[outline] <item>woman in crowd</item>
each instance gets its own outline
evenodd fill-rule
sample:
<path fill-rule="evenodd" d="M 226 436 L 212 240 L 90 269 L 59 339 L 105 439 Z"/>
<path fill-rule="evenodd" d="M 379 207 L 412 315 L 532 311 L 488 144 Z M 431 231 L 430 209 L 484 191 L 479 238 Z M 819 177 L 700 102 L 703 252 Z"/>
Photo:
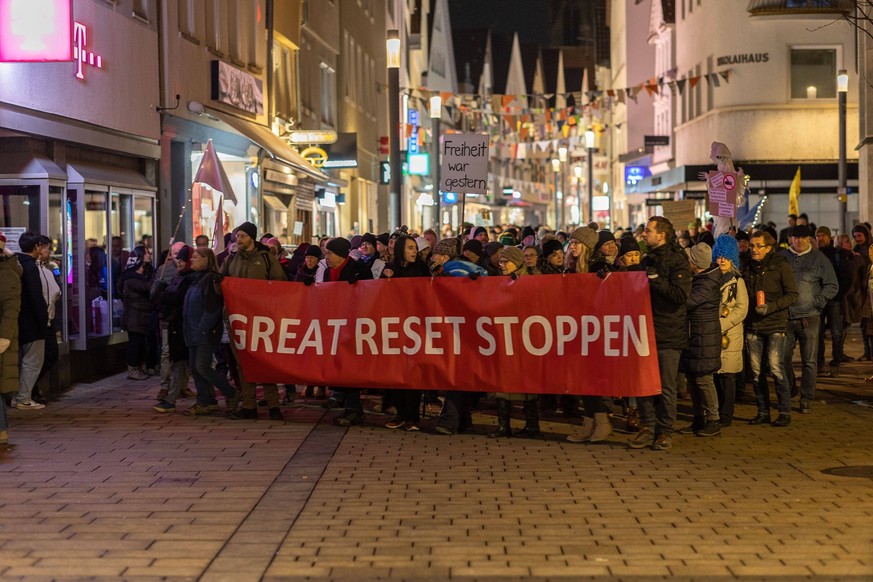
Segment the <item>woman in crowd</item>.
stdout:
<path fill-rule="evenodd" d="M 415 239 L 405 234 L 396 238 L 394 246 L 394 261 L 386 265 L 382 271 L 382 278 L 430 277 L 430 271 L 419 255 L 419 249 Z M 386 399 L 396 407 L 397 416 L 385 424 L 386 428 L 393 429 L 400 429 L 405 428 L 406 431 L 420 431 L 420 404 L 423 391 L 417 390 L 404 389 L 402 390 L 392 390 L 386 395 Z M 383 399 L 383 409 L 385 404 Z"/>
<path fill-rule="evenodd" d="M 542 242 L 542 252 L 539 261 L 539 272 L 542 274 L 562 274 L 564 271 L 565 254 L 563 245 L 556 237 Z"/>
<path fill-rule="evenodd" d="M 539 267 L 539 249 L 534 245 L 529 245 L 524 247 L 523 254 L 526 268 L 529 274 L 540 274 Z"/>
<path fill-rule="evenodd" d="M 155 297 L 162 317 L 167 323 L 168 354 L 171 364 L 169 388 L 165 397 L 152 408 L 157 412 L 168 413 L 175 411 L 175 403 L 182 391 L 187 389 L 188 371 L 185 365 L 178 362 L 188 363 L 190 356 L 185 340 L 184 300 L 188 289 L 192 282 L 192 274 L 191 261 L 194 249 L 186 245 L 177 251 L 175 261 L 176 273 L 168 286 Z"/>
<path fill-rule="evenodd" d="M 183 301 L 184 339 L 189 351 L 189 364 L 197 391 L 197 403 L 185 411 L 186 415 L 193 416 L 209 414 L 216 406 L 214 388 L 218 388 L 225 397 L 227 413 L 235 411 L 239 400 L 237 391 L 230 385 L 226 376 L 219 373 L 212 366 L 213 357 L 219 344 L 223 329 L 222 316 L 223 301 L 220 294 L 217 264 L 214 254 L 210 249 L 197 249 L 192 252 L 190 265 L 193 272 Z"/>
<path fill-rule="evenodd" d="M 119 287 L 121 291 L 123 310 L 121 321 L 122 328 L 128 333 L 127 355 L 128 379 L 145 381 L 148 377 L 140 368 L 146 357 L 146 344 L 150 318 L 154 307 L 150 297 L 151 281 L 153 273 L 151 253 L 146 247 L 136 246 L 128 257 L 125 269 L 120 278 Z"/>
<path fill-rule="evenodd" d="M 718 238 L 713 249 L 713 259 L 717 264 L 722 275 L 722 298 L 720 320 L 722 336 L 721 367 L 715 375 L 715 386 L 718 398 L 720 423 L 722 427 L 730 426 L 733 418 L 737 382 L 742 388 L 743 354 L 743 322 L 748 312 L 749 301 L 745 283 L 739 272 L 739 251 L 736 239 L 726 234 L 721 234 Z"/>
<path fill-rule="evenodd" d="M 612 429 L 608 414 L 610 408 L 603 396 L 596 396 L 586 395 L 581 397 L 584 409 L 583 423 L 581 429 L 577 432 L 568 436 L 567 440 L 574 443 L 593 442 L 600 442 L 606 439 L 611 433 Z M 589 272 L 591 259 L 594 247 L 598 244 L 599 236 L 596 231 L 588 227 L 579 227 L 571 233 L 567 249 L 565 264 L 567 271 L 574 273 L 584 273 Z"/>
<path fill-rule="evenodd" d="M 322 258 L 322 252 L 319 246 L 314 245 L 310 245 L 305 252 L 303 261 L 299 267 L 293 280 L 309 284 L 313 283 L 317 280 L 316 276 L 318 272 L 319 262 Z"/>
<path fill-rule="evenodd" d="M 525 425 L 523 429 L 515 433 L 515 437 L 532 438 L 540 435 L 537 395 L 533 394 L 513 393 L 496 393 L 497 407 L 497 429 L 488 435 L 489 438 L 506 437 L 512 436 L 510 424 L 512 401 L 522 401 L 525 420 Z M 502 275 L 515 278 L 529 274 L 522 251 L 513 245 L 505 248 L 499 263 Z"/>

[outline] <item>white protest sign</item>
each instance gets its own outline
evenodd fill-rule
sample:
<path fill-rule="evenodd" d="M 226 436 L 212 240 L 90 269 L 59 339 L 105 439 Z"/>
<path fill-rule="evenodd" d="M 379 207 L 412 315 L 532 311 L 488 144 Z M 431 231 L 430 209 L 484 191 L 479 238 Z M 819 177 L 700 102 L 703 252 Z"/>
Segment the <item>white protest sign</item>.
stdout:
<path fill-rule="evenodd" d="M 443 138 L 442 145 L 443 149 L 442 154 L 441 177 L 439 190 L 443 192 L 487 194 L 488 152 L 489 136 L 476 134 L 445 134 Z"/>
<path fill-rule="evenodd" d="M 742 175 L 736 172 L 718 171 L 711 171 L 707 173 L 707 187 L 709 203 L 709 212 L 714 216 L 734 218 L 736 215 L 737 187 L 741 183 Z"/>
<path fill-rule="evenodd" d="M 0 233 L 3 233 L 7 240 L 6 247 L 10 252 L 21 252 L 19 241 L 20 236 L 27 231 L 27 227 L 0 227 Z"/>

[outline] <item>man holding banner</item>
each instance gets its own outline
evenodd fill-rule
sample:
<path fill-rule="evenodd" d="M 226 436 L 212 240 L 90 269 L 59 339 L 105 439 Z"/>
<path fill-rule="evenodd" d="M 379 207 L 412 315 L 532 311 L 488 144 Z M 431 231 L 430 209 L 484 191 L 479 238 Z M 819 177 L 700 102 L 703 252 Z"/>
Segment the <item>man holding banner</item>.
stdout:
<path fill-rule="evenodd" d="M 648 276 L 662 392 L 658 400 L 651 396 L 637 398 L 640 417 L 641 429 L 629 443 L 630 448 L 643 448 L 650 445 L 653 450 L 666 450 L 672 448 L 672 435 L 677 412 L 677 379 L 679 360 L 682 349 L 686 347 L 688 337 L 686 304 L 691 290 L 691 277 L 690 266 L 685 255 L 674 241 L 674 226 L 664 217 L 657 216 L 650 218 L 644 229 L 645 240 L 649 250 L 642 262 Z"/>
<path fill-rule="evenodd" d="M 257 241 L 257 228 L 252 222 L 244 222 L 236 230 L 237 251 L 228 257 L 221 266 L 221 274 L 231 277 L 272 281 L 283 281 L 287 280 L 281 265 L 265 246 Z M 240 376 L 242 408 L 237 411 L 229 411 L 228 416 L 233 419 L 257 419 L 258 415 L 255 383 L 248 380 L 239 357 L 236 357 Z M 264 396 L 267 401 L 270 418 L 274 420 L 280 420 L 284 418 L 279 405 L 278 386 L 274 383 L 264 383 Z"/>

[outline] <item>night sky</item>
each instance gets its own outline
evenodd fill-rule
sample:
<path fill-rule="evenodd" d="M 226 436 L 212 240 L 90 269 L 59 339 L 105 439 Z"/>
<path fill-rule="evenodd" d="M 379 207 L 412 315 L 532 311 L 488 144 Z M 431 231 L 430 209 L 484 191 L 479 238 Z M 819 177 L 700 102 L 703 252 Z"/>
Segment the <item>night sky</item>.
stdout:
<path fill-rule="evenodd" d="M 548 43 L 548 17 L 550 5 L 549 0 L 449 0 L 452 28 L 459 30 L 491 27 L 494 32 L 500 33 L 517 31 L 521 42 L 525 44 L 539 44 L 544 45 Z"/>

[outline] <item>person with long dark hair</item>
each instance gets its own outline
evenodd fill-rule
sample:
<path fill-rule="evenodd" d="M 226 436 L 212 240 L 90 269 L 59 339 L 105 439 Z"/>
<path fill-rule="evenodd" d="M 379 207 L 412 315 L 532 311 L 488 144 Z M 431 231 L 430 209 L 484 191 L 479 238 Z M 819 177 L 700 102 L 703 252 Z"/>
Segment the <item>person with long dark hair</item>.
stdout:
<path fill-rule="evenodd" d="M 396 238 L 394 246 L 394 261 L 385 265 L 382 271 L 382 278 L 388 278 L 429 277 L 430 273 L 427 266 L 418 254 L 418 246 L 414 238 L 405 234 Z M 393 429 L 399 429 L 404 428 L 408 431 L 420 431 L 420 406 L 423 391 L 406 389 L 390 390 L 386 396 L 395 406 L 397 411 L 397 416 L 385 424 L 386 428 Z"/>
<path fill-rule="evenodd" d="M 189 351 L 189 364 L 197 391 L 197 403 L 185 411 L 186 415 L 193 416 L 209 414 L 216 405 L 214 393 L 214 387 L 219 389 L 225 397 L 227 413 L 235 411 L 239 398 L 237 390 L 230 385 L 226 376 L 218 372 L 212 365 L 213 357 L 219 345 L 223 330 L 222 313 L 223 302 L 219 290 L 217 261 L 213 252 L 209 249 L 196 249 L 191 255 L 191 268 L 193 272 L 184 300 L 183 308 L 184 338 Z"/>

